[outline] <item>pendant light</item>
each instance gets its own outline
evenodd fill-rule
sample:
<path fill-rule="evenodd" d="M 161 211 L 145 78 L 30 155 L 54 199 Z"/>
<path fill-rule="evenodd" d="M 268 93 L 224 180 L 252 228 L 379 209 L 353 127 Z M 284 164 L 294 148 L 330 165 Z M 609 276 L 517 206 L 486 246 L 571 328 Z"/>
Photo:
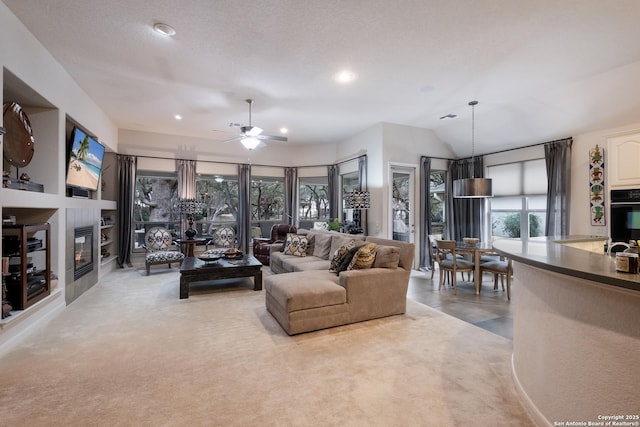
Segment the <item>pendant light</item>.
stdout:
<path fill-rule="evenodd" d="M 475 137 L 475 107 L 478 103 L 478 101 L 472 101 L 468 103 L 472 108 L 472 178 L 458 179 L 453 182 L 453 198 L 484 198 L 493 197 L 492 184 L 492 180 L 488 178 L 474 178 L 473 163 L 475 163 L 474 151 Z"/>

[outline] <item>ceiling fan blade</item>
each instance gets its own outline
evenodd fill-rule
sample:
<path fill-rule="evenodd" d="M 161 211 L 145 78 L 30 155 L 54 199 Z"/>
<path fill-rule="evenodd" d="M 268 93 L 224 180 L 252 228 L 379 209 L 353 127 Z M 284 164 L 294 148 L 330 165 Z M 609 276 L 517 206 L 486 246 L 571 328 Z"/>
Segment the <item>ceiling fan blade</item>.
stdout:
<path fill-rule="evenodd" d="M 228 143 L 232 142 L 237 141 L 244 137 L 245 136 L 239 136 L 226 140 L 222 141 L 222 143 Z"/>
<path fill-rule="evenodd" d="M 264 135 L 260 135 L 255 138 L 257 138 L 261 140 L 269 140 L 274 141 L 287 142 L 289 138 L 281 136 Z"/>
<path fill-rule="evenodd" d="M 245 133 L 245 135 L 251 137 L 255 137 L 261 134 L 263 130 L 264 129 L 258 128 L 260 127 L 252 126 L 254 127 L 250 127 Z"/>

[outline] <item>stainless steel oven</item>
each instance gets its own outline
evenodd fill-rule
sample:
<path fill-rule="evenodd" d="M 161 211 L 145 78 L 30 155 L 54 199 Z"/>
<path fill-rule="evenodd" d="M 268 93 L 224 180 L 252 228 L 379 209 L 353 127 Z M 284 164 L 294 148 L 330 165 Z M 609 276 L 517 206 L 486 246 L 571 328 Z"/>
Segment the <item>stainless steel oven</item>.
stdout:
<path fill-rule="evenodd" d="M 628 190 L 611 190 L 610 205 L 610 233 L 611 241 L 616 242 L 624 242 L 628 243 L 631 240 L 640 240 L 640 189 L 630 189 Z"/>

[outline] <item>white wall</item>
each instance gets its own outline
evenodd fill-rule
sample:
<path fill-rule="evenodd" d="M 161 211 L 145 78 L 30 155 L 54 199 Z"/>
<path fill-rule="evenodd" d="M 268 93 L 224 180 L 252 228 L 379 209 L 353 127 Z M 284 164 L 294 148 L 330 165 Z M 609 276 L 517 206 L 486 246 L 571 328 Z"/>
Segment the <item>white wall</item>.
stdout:
<path fill-rule="evenodd" d="M 368 158 L 368 189 L 371 194 L 371 207 L 367 212 L 369 234 L 381 237 L 389 237 L 391 233 L 387 219 L 389 215 L 389 195 L 388 186 L 389 164 L 396 164 L 412 165 L 418 168 L 421 155 L 448 158 L 453 158 L 454 154 L 448 145 L 441 142 L 432 130 L 388 123 L 379 123 L 353 137 L 341 142 L 338 146 L 338 158 L 347 158 L 366 153 Z M 415 188 L 419 187 L 419 173 L 416 173 Z M 436 167 L 446 167 L 446 160 L 441 165 L 439 160 Z M 419 217 L 419 212 L 416 208 L 415 216 L 416 222 Z M 419 224 L 416 224 L 416 232 L 419 232 Z"/>
<path fill-rule="evenodd" d="M 245 163 L 261 165 L 284 166 L 295 166 L 326 165 L 335 163 L 336 155 L 336 146 L 332 144 L 297 146 L 288 145 L 281 142 L 267 142 L 268 146 L 250 150 L 245 149 L 238 141 L 226 143 L 200 138 L 137 131 L 121 129 L 119 133 L 119 154 L 176 159 L 189 159 L 214 162 Z"/>

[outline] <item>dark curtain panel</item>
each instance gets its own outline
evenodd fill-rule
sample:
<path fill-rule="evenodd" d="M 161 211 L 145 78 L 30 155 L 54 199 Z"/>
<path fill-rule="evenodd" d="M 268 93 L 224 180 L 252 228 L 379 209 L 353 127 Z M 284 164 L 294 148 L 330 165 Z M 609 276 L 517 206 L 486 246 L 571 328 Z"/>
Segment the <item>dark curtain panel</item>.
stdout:
<path fill-rule="evenodd" d="M 134 200 L 136 177 L 137 157 L 133 156 L 117 155 L 118 167 L 118 181 L 119 185 L 118 204 L 118 249 L 117 264 L 120 268 L 132 266 L 131 261 L 132 240 L 134 213 Z"/>
<path fill-rule="evenodd" d="M 178 173 L 178 194 L 181 199 L 194 199 L 196 196 L 196 186 L 195 182 L 196 178 L 196 161 L 192 160 L 176 159 L 176 169 Z"/>
<path fill-rule="evenodd" d="M 461 241 L 466 237 L 475 237 L 485 240 L 488 236 L 483 235 L 485 230 L 484 223 L 486 218 L 483 212 L 485 199 L 465 198 L 453 198 L 453 181 L 457 179 L 469 178 L 474 177 L 478 178 L 483 177 L 484 170 L 482 157 L 476 157 L 474 158 L 457 160 L 450 162 L 446 182 L 446 193 L 447 201 L 446 206 L 447 210 L 446 225 L 446 238 Z"/>
<path fill-rule="evenodd" d="M 432 234 L 431 213 L 430 183 L 431 165 L 431 158 L 423 156 L 421 156 L 420 161 L 419 179 L 420 183 L 419 193 L 420 217 L 419 254 L 419 269 L 430 269 L 432 253 L 428 236 Z"/>
<path fill-rule="evenodd" d="M 251 165 L 247 164 L 239 164 L 238 168 L 238 241 L 239 249 L 248 254 L 251 226 L 251 199 L 250 195 L 251 187 Z"/>
<path fill-rule="evenodd" d="M 552 236 L 568 235 L 570 229 L 569 222 L 571 175 L 571 155 L 572 137 L 564 140 L 554 141 L 544 145 L 548 184 L 547 201 L 546 224 L 545 235 Z"/>
<path fill-rule="evenodd" d="M 363 155 L 358 158 L 359 191 L 368 191 L 368 184 L 367 180 L 368 172 L 368 159 L 366 155 Z M 365 235 L 369 234 L 368 233 L 368 210 L 363 208 L 360 212 L 360 218 L 361 226 Z"/>
<path fill-rule="evenodd" d="M 331 219 L 338 218 L 342 218 L 341 206 L 339 206 L 340 198 L 340 187 L 339 170 L 338 165 L 327 165 L 328 187 L 328 192 L 330 217 Z"/>
<path fill-rule="evenodd" d="M 285 202 L 285 219 L 287 224 L 294 224 L 296 219 L 295 214 L 296 209 L 295 208 L 296 195 L 297 181 L 297 168 L 293 167 L 286 167 L 284 171 L 284 180 Z"/>

